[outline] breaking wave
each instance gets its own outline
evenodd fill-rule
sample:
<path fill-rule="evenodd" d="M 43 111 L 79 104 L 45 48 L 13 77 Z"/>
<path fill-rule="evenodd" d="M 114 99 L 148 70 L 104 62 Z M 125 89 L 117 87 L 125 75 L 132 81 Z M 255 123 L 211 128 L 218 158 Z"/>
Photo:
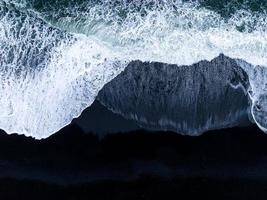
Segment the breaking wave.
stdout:
<path fill-rule="evenodd" d="M 251 112 L 256 123 L 264 130 L 267 126 L 265 115 L 267 87 L 266 69 L 267 63 L 267 16 L 265 3 L 255 1 L 254 3 L 231 1 L 224 7 L 217 7 L 224 5 L 222 0 L 214 4 L 209 1 L 155 0 L 136 1 L 124 0 L 57 0 L 53 1 L 37 0 L 0 0 L 0 79 L 1 83 L 0 92 L 0 127 L 9 133 L 15 132 L 38 138 L 47 137 L 69 123 L 93 102 L 101 88 L 123 71 L 130 62 L 135 60 L 183 65 L 191 65 L 202 60 L 211 60 L 222 53 L 234 59 L 248 74 L 251 86 L 249 92 L 252 101 Z"/>

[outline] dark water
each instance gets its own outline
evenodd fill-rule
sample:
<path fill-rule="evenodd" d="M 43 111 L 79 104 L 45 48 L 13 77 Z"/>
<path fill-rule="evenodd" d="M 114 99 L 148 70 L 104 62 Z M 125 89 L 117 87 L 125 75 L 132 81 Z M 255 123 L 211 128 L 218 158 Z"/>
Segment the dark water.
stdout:
<path fill-rule="evenodd" d="M 239 9 L 245 9 L 250 10 L 256 12 L 262 11 L 262 12 L 266 11 L 267 5 L 266 1 L 256 0 L 209 0 L 191 1 L 185 0 L 182 2 L 198 2 L 200 5 L 205 7 L 216 11 L 225 15 L 235 11 Z M 48 1 L 42 0 L 28 0 L 27 3 L 31 4 L 34 8 L 39 9 L 44 9 L 47 7 L 53 8 L 53 6 L 59 6 L 80 5 L 86 3 L 95 4 L 102 3 L 105 1 L 97 0 L 53 0 L 55 1 L 49 0 Z M 126 5 L 132 3 L 133 1 L 136 5 L 140 5 L 142 1 L 136 1 L 128 0 L 124 1 L 118 0 L 114 0 L 113 3 L 116 4 L 122 4 L 122 3 Z M 160 3 L 160 1 L 147 1 L 147 5 L 148 5 L 152 6 Z M 169 1 L 164 1 L 167 2 Z"/>

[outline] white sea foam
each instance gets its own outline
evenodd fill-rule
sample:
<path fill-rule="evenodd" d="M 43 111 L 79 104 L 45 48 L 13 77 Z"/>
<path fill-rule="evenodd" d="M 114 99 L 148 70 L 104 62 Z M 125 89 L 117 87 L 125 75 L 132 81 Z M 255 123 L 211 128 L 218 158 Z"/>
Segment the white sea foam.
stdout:
<path fill-rule="evenodd" d="M 0 17 L 0 72 L 1 76 L 0 121 L 0 127 L 10 133 L 15 132 L 39 138 L 47 137 L 67 124 L 93 102 L 100 89 L 109 81 L 118 75 L 127 65 L 131 60 L 154 61 L 184 65 L 190 65 L 201 60 L 210 60 L 222 53 L 230 57 L 244 60 L 252 64 L 251 68 L 257 65 L 267 66 L 267 15 L 240 10 L 229 18 L 224 18 L 215 12 L 199 6 L 197 3 L 185 3 L 179 0 L 154 1 L 150 0 L 139 2 L 133 0 L 131 4 L 125 1 L 115 2 L 111 0 L 102 1 L 95 5 L 84 4 L 80 7 L 67 7 L 49 11 L 45 10 L 19 9 L 23 6 L 15 8 L 5 1 L 0 1 L 1 10 Z M 257 91 L 266 92 L 261 84 L 253 84 L 252 90 L 257 94 Z"/>

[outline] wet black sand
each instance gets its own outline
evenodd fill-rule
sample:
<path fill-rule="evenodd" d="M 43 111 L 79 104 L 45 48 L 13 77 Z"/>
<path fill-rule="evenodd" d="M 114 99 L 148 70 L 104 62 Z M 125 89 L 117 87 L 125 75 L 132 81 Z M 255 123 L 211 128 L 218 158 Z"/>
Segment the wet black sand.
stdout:
<path fill-rule="evenodd" d="M 108 135 L 100 139 L 92 133 L 84 133 L 77 125 L 71 124 L 47 139 L 39 141 L 24 136 L 0 134 L 0 199 L 17 199 L 22 196 L 28 199 L 45 199 L 49 197 L 53 199 L 98 199 L 152 199 L 159 198 L 176 199 L 180 197 L 190 198 L 204 196 L 219 199 L 265 199 L 267 192 L 267 135 L 263 134 L 256 126 L 228 129 L 208 132 L 199 137 L 188 137 L 169 132 L 149 132 L 141 130 L 133 132 Z"/>

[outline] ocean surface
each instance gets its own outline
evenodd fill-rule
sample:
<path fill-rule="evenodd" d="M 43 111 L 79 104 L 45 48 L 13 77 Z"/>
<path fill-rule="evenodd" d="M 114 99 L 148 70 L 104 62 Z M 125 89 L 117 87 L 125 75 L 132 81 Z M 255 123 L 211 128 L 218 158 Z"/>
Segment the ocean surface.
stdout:
<path fill-rule="evenodd" d="M 239 0 L 206 0 L 192 1 L 170 0 L 36 0 L 0 0 L 0 124 L 0 128 L 9 133 L 17 133 L 38 138 L 46 138 L 71 122 L 73 118 L 78 117 L 84 109 L 90 106 L 96 98 L 100 90 L 124 70 L 133 61 L 166 63 L 190 68 L 193 64 L 205 60 L 210 61 L 222 54 L 234 60 L 246 73 L 249 79 L 249 86 L 245 91 L 249 97 L 250 103 L 251 120 L 257 124 L 264 132 L 267 128 L 267 2 L 258 0 L 251 1 Z M 185 75 L 184 79 L 191 79 Z"/>

